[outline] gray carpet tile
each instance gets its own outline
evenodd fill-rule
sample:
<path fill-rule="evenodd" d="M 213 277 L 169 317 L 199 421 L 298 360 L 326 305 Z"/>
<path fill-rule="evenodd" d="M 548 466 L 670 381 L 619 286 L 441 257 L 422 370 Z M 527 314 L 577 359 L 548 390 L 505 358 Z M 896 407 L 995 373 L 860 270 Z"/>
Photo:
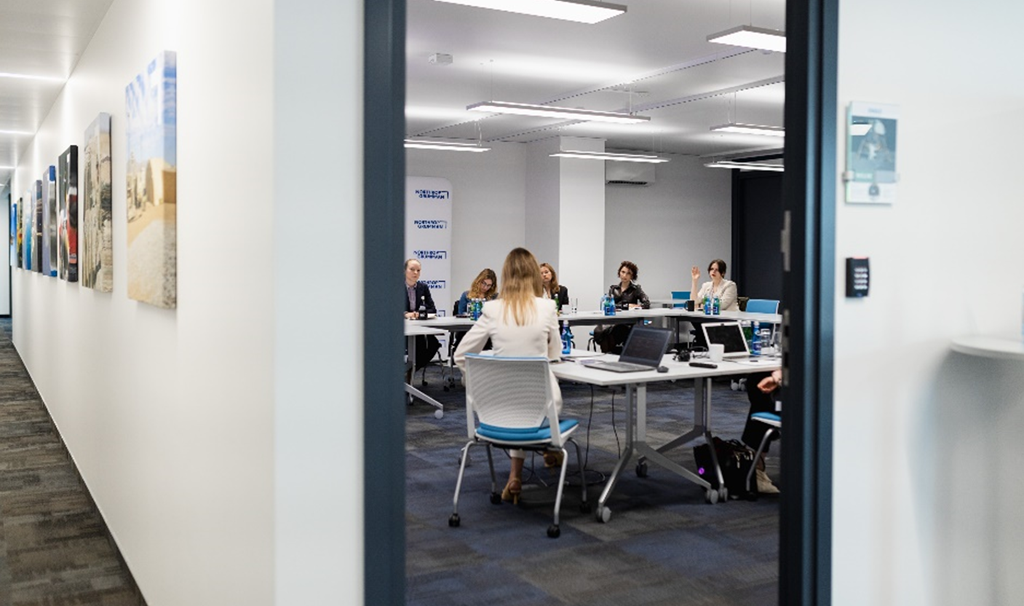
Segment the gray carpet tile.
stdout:
<path fill-rule="evenodd" d="M 520 505 L 490 503 L 491 482 L 484 447 L 473 447 L 459 502 L 460 527 L 448 528 L 460 450 L 467 440 L 462 386 L 444 390 L 439 369 L 428 367 L 426 392 L 446 405 L 444 418 L 435 420 L 432 407 L 417 401 L 406 408 L 407 604 L 418 606 L 458 604 L 660 605 L 765 606 L 776 603 L 778 572 L 778 498 L 763 496 L 756 501 L 732 500 L 725 504 L 707 505 L 701 488 L 652 464 L 645 479 L 637 476 L 632 465 L 623 473 L 608 504 L 613 513 L 609 524 L 598 523 L 593 513 L 581 512 L 580 482 L 574 450 L 569 446 L 570 473 L 563 497 L 559 539 L 549 539 L 545 532 L 551 521 L 557 478 L 538 458 L 528 462 Z M 586 463 L 589 501 L 593 507 L 626 439 L 624 391 L 563 384 L 563 416 L 581 421 L 576 435 Z M 693 387 L 691 382 L 653 384 L 648 391 L 648 438 L 656 445 L 688 429 L 693 418 Z M 714 382 L 712 419 L 715 434 L 725 439 L 740 437 L 748 406 L 745 393 L 732 391 L 728 381 Z M 508 455 L 493 451 L 499 492 L 508 473 Z M 693 470 L 692 443 L 671 452 L 670 458 Z M 780 479 L 779 460 L 772 455 L 768 460 L 768 475 Z"/>
<path fill-rule="evenodd" d="M 0 322 L 0 606 L 88 606 L 138 606 L 144 603 L 127 568 L 119 556 L 100 515 L 91 499 L 10 339 L 10 318 L 2 318 Z"/>

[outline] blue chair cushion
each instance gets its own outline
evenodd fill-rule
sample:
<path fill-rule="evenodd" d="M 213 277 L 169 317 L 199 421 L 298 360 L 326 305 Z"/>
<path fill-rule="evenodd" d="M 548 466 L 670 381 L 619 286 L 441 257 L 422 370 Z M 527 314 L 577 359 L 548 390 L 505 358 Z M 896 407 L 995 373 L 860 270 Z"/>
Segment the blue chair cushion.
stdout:
<path fill-rule="evenodd" d="M 534 442 L 551 439 L 551 431 L 548 425 L 530 428 L 508 428 L 488 425 L 481 423 L 477 430 L 477 434 L 486 438 L 508 442 Z M 559 422 L 560 433 L 564 433 L 579 424 L 575 419 L 566 419 Z"/>
<path fill-rule="evenodd" d="M 781 424 L 781 416 L 772 413 L 764 412 L 759 412 L 751 414 L 751 418 L 763 420 Z"/>

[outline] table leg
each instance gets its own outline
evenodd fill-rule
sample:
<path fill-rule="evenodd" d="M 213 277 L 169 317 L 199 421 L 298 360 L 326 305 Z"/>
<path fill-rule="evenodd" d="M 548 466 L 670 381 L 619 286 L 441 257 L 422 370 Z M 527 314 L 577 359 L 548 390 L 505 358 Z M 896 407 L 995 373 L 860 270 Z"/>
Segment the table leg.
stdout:
<path fill-rule="evenodd" d="M 434 414 L 437 419 L 443 418 L 443 405 L 436 400 L 428 396 L 418 389 L 414 387 L 409 383 L 405 383 L 405 392 L 411 396 L 415 397 L 437 408 Z M 415 342 L 415 335 L 411 335 L 407 337 L 407 345 L 408 357 L 407 370 L 412 370 L 412 375 L 415 374 L 416 351 Z"/>

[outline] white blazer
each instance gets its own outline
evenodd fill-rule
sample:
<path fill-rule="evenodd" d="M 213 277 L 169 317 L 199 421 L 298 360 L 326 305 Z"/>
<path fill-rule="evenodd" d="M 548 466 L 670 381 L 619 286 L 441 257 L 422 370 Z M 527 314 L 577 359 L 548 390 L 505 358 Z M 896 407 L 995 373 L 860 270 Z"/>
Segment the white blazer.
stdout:
<path fill-rule="evenodd" d="M 534 299 L 536 313 L 531 321 L 522 326 L 516 325 L 510 314 L 508 324 L 504 320 L 504 301 L 500 299 L 485 302 L 481 316 L 463 338 L 454 355 L 454 361 L 461 371 L 465 372 L 465 354 L 481 352 L 489 338 L 492 343 L 494 354 L 500 356 L 545 357 L 553 361 L 559 361 L 562 348 L 555 301 L 538 297 Z M 556 378 L 552 372 L 551 376 L 554 398 L 559 411 L 561 407 L 561 397 Z"/>

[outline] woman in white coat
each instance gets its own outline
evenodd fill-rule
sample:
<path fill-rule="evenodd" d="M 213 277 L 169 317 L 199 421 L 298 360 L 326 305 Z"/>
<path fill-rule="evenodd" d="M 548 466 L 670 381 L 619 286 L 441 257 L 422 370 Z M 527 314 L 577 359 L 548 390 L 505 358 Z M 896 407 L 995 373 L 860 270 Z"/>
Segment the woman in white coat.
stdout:
<path fill-rule="evenodd" d="M 465 355 L 471 353 L 480 353 L 490 338 L 496 356 L 519 356 L 546 357 L 550 360 L 560 360 L 561 346 L 555 301 L 543 298 L 543 289 L 540 268 L 534 255 L 524 248 L 515 248 L 506 256 L 501 276 L 502 290 L 500 298 L 484 304 L 481 317 L 462 340 L 454 355 L 454 361 L 461 371 L 465 373 Z M 502 493 L 502 499 L 517 502 L 521 489 L 522 468 L 525 456 L 522 450 L 510 450 L 511 466 L 508 482 Z M 560 411 L 562 401 L 556 378 L 550 375 L 556 408 Z M 551 461 L 545 453 L 545 465 L 553 466 L 560 463 L 551 452 Z"/>

